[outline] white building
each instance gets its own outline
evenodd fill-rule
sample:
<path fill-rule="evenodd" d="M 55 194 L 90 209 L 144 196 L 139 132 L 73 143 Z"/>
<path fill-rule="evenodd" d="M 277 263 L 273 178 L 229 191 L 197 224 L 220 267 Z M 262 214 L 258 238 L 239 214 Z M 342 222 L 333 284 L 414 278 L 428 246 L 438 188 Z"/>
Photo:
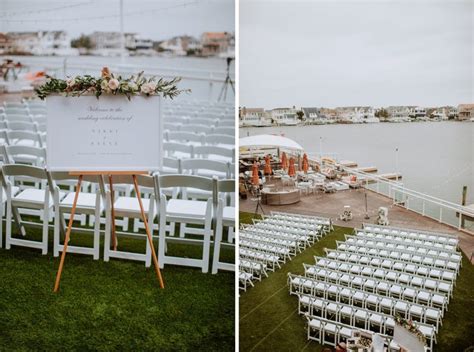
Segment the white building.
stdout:
<path fill-rule="evenodd" d="M 70 40 L 65 31 L 40 31 L 38 32 L 11 32 L 7 34 L 11 42 L 11 49 L 17 52 L 28 53 L 34 55 L 55 55 L 59 56 L 78 55 L 78 50 L 70 47 Z"/>
<path fill-rule="evenodd" d="M 298 120 L 296 114 L 296 110 L 293 106 L 293 108 L 276 108 L 271 110 L 270 114 L 274 124 L 281 125 L 296 125 L 298 124 Z"/>
<path fill-rule="evenodd" d="M 392 122 L 407 122 L 411 121 L 411 116 L 414 116 L 414 110 L 415 108 L 411 106 L 390 106 L 386 109 L 387 111 L 389 116 L 387 120 L 387 121 Z"/>
<path fill-rule="evenodd" d="M 93 45 L 93 54 L 103 56 L 121 56 L 121 32 L 111 32 L 95 31 L 89 36 Z M 132 33 L 124 33 L 124 40 L 125 48 L 133 51 L 136 47 L 136 42 L 135 40 L 136 34 Z M 124 54 L 127 55 L 127 50 Z"/>
<path fill-rule="evenodd" d="M 263 108 L 243 108 L 241 112 L 240 127 L 264 127 L 271 126 L 271 119 L 267 118 L 266 114 Z"/>

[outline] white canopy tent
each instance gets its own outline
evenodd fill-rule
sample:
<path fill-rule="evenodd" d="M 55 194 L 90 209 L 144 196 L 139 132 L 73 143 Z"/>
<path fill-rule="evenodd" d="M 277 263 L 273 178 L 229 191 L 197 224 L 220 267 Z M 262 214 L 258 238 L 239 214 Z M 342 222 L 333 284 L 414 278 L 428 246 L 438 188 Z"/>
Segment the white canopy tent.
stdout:
<path fill-rule="evenodd" d="M 274 148 L 292 150 L 300 152 L 304 150 L 302 146 L 290 139 L 285 137 L 273 135 L 264 134 L 262 135 L 258 135 L 240 138 L 239 141 L 239 148 L 255 149 L 262 148 Z"/>

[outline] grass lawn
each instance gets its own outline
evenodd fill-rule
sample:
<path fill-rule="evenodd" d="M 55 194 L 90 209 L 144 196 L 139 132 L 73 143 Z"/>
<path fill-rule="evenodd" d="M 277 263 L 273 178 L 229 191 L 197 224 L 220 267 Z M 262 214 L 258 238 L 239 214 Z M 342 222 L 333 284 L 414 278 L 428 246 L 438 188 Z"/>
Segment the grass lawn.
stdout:
<path fill-rule="evenodd" d="M 59 294 L 52 292 L 59 259 L 52 256 L 52 245 L 50 242 L 50 254 L 43 256 L 39 250 L 12 246 L 11 250 L 0 249 L 0 351 L 32 350 L 53 351 L 58 350 L 93 351 L 132 351 L 185 350 L 234 351 L 235 309 L 234 272 L 220 272 L 216 275 L 202 273 L 200 269 L 166 265 L 162 272 L 166 286 L 163 291 L 159 287 L 153 267 L 147 269 L 141 262 L 112 259 L 107 264 L 101 260 L 94 261 L 91 256 L 67 254 Z M 144 241 L 120 237 L 119 248 L 144 253 Z M 171 244 L 168 250 L 193 257 L 199 254 L 201 247 Z M 92 236 L 72 233 L 71 244 L 92 244 Z M 39 237 L 40 230 L 28 228 L 28 237 Z M 233 259 L 233 251 L 222 252 L 228 261 Z"/>
<path fill-rule="evenodd" d="M 256 283 L 254 288 L 250 288 L 247 292 L 242 292 L 240 298 L 240 334 L 239 338 L 241 351 L 321 351 L 323 347 L 315 342 L 308 342 L 306 335 L 306 318 L 297 314 L 297 297 L 289 295 L 289 290 L 287 284 L 287 273 L 304 274 L 303 263 L 314 263 L 313 255 L 324 256 L 324 248 L 336 248 L 335 240 L 344 240 L 344 234 L 353 232 L 351 228 L 335 227 L 335 230 L 314 245 L 310 247 L 287 263 L 274 273 L 270 273 L 268 278 Z M 462 269 L 457 279 L 453 297 L 443 320 L 443 324 L 437 337 L 438 343 L 435 347 L 436 352 L 461 352 L 470 346 L 474 345 L 474 317 L 472 313 L 474 305 L 474 268 L 463 255 Z M 253 214 L 245 213 L 240 213 L 241 222 L 250 222 Z"/>

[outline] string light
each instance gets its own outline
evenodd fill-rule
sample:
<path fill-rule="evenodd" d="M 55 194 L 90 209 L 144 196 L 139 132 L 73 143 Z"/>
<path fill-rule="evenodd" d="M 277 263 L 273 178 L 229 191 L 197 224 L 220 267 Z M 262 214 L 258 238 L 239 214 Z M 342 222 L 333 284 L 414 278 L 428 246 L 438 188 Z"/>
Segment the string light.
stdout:
<path fill-rule="evenodd" d="M 30 22 L 28 23 L 51 22 L 70 22 L 81 21 L 88 20 L 86 21 L 95 20 L 100 20 L 110 18 L 116 18 L 120 17 L 120 14 L 116 14 L 112 15 L 105 15 L 88 17 L 74 18 L 61 18 L 39 19 L 31 19 L 33 20 L 25 19 L 2 19 L 3 22 L 12 22 L 23 23 Z M 198 1 L 194 1 L 176 5 L 174 5 L 157 9 L 136 11 L 124 14 L 124 16 L 134 16 L 138 15 L 151 14 L 172 9 L 182 8 L 199 3 Z"/>
<path fill-rule="evenodd" d="M 87 5 L 91 4 L 94 2 L 92 0 L 90 1 L 77 4 L 70 4 L 52 8 L 40 9 L 15 11 L 11 12 L 5 12 L 1 14 L 0 13 L 0 18 L 8 17 L 18 15 L 24 15 L 33 14 L 44 13 L 61 10 L 71 8 Z"/>

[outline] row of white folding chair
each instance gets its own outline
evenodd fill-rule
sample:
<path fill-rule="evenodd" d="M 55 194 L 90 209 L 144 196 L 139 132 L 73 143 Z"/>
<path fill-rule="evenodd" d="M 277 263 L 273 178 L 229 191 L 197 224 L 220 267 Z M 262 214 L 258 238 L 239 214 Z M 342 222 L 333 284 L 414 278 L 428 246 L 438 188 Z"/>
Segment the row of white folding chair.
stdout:
<path fill-rule="evenodd" d="M 365 307 L 359 307 L 320 298 L 317 298 L 305 295 L 299 297 L 299 306 L 300 314 L 308 314 L 311 316 L 316 316 L 340 323 L 343 323 L 347 318 L 349 321 L 348 325 L 363 329 L 372 331 L 376 333 L 392 336 L 395 328 L 395 321 L 392 315 L 374 311 Z M 415 320 L 418 326 L 424 326 L 426 330 L 431 332 L 429 337 L 434 339 L 437 332 L 436 326 L 422 321 L 418 315 Z M 301 302 L 308 307 L 308 311 L 301 311 Z M 358 322 L 362 322 L 363 327 L 359 326 Z M 415 316 L 410 315 L 410 319 L 415 318 Z M 304 297 L 302 302 L 302 297 Z"/>
<path fill-rule="evenodd" d="M 460 262 L 462 257 L 459 252 L 448 250 L 436 248 L 428 245 L 416 243 L 410 243 L 408 244 L 403 241 L 396 240 L 383 238 L 377 238 L 377 239 L 361 235 L 353 236 L 345 235 L 347 244 L 370 245 L 374 244 L 380 247 L 379 248 L 383 247 L 396 249 L 400 247 L 400 250 L 408 249 L 413 250 L 417 252 L 422 255 L 435 255 L 443 258 Z"/>
<path fill-rule="evenodd" d="M 368 232 L 379 233 L 383 233 L 402 236 L 407 238 L 414 239 L 428 240 L 445 244 L 458 245 L 459 241 L 456 235 L 450 235 L 442 233 L 412 229 L 401 228 L 389 226 L 390 227 L 371 224 L 367 224 L 363 223 L 363 230 L 366 230 Z"/>
<path fill-rule="evenodd" d="M 365 293 L 376 294 L 397 299 L 406 303 L 416 303 L 440 309 L 442 313 L 447 309 L 447 296 L 441 293 L 432 293 L 403 285 L 381 280 L 375 281 L 369 278 L 358 278 L 348 283 L 335 283 L 326 281 L 322 281 L 311 277 L 292 274 L 288 272 L 288 283 L 291 295 L 296 295 L 300 293 L 305 293 L 314 296 L 322 296 L 326 298 L 337 297 L 341 296 L 348 299 L 363 301 Z M 406 310 L 402 304 L 398 309 Z M 417 297 L 421 293 L 421 302 Z M 430 299 L 425 300 L 427 294 Z M 356 290 L 356 292 L 351 291 Z"/>
<path fill-rule="evenodd" d="M 407 261 L 428 266 L 433 265 L 439 268 L 454 270 L 457 274 L 459 271 L 460 261 L 451 259 L 452 258 L 441 257 L 437 254 L 430 254 L 426 253 L 420 254 L 415 247 L 409 247 L 401 248 L 399 244 L 398 246 L 393 248 L 387 249 L 379 245 L 366 243 L 354 243 L 348 244 L 345 242 L 336 241 L 338 250 L 349 252 L 356 252 L 360 254 L 378 255 L 380 257 L 388 258 Z"/>
<path fill-rule="evenodd" d="M 257 229 L 251 226 L 242 226 L 240 232 L 241 233 L 245 232 L 251 234 L 268 238 L 273 238 L 279 240 L 289 241 L 296 244 L 299 252 L 300 252 L 316 242 L 310 236 L 294 234 L 290 234 L 283 232 L 266 231 L 266 230 Z"/>
<path fill-rule="evenodd" d="M 456 278 L 456 274 L 454 271 L 446 270 L 424 266 L 418 266 L 418 268 L 412 264 L 407 264 L 403 262 L 389 259 L 382 259 L 378 257 L 360 256 L 356 254 L 347 255 L 346 253 L 342 253 L 335 258 L 314 257 L 316 261 L 330 265 L 331 268 L 337 266 L 342 263 L 347 263 L 353 265 L 362 265 L 367 272 L 371 270 L 376 271 L 378 270 L 393 271 L 411 275 L 414 277 L 425 278 L 429 278 L 454 285 Z"/>
<path fill-rule="evenodd" d="M 171 116 L 166 116 L 163 118 L 164 122 L 164 128 L 171 130 L 181 130 L 181 127 L 188 125 L 204 125 L 218 127 L 234 127 L 236 123 L 232 120 L 222 119 L 214 117 L 203 117 L 201 116 L 191 117 L 179 115 L 175 115 Z"/>
<path fill-rule="evenodd" d="M 41 124 L 41 125 L 35 122 L 25 121 L 13 121 L 9 120 L 11 121 L 0 121 L 0 129 L 10 131 L 25 131 L 38 133 L 41 132 L 45 132 L 46 126 L 46 124 Z"/>
<path fill-rule="evenodd" d="M 311 216 L 297 214 L 287 213 L 272 211 L 271 216 L 278 219 L 294 221 L 300 221 L 314 223 L 328 226 L 332 229 L 332 223 L 331 219 L 327 218 Z"/>
<path fill-rule="evenodd" d="M 290 255 L 294 256 L 301 251 L 300 243 L 296 240 L 284 239 L 276 237 L 270 236 L 265 236 L 261 234 L 258 234 L 246 231 L 240 231 L 239 234 L 240 238 L 251 241 L 252 240 L 258 241 L 265 242 L 269 244 L 274 244 L 284 246 L 290 250 Z"/>
<path fill-rule="evenodd" d="M 317 236 L 319 239 L 324 234 L 323 227 L 322 227 L 318 230 L 313 231 L 311 230 L 290 227 L 284 226 L 275 225 L 264 222 L 258 222 L 254 224 L 255 228 L 268 230 L 282 232 L 297 234 L 302 234 L 312 236 L 310 235 Z"/>
<path fill-rule="evenodd" d="M 296 223 L 298 222 L 293 223 L 281 222 L 277 220 L 267 219 L 262 220 L 258 219 L 253 219 L 254 224 L 262 223 L 266 226 L 276 229 L 295 229 L 301 231 L 317 232 L 319 234 L 325 234 L 329 232 L 329 227 L 327 226 L 316 224 L 310 224 Z M 264 225 L 259 225 L 262 226 Z"/>
<path fill-rule="evenodd" d="M 353 330 L 360 331 L 370 334 L 374 334 L 374 331 L 359 328 L 339 322 L 316 316 L 305 315 L 308 325 L 307 338 L 318 342 L 322 344 L 336 346 L 339 342 L 344 341 L 352 337 Z M 435 332 L 431 326 L 419 323 L 415 323 L 420 331 L 425 337 L 428 344 L 426 348 L 426 352 L 432 352 L 435 343 L 437 342 Z M 393 340 L 393 336 L 377 333 L 378 337 L 384 341 L 384 345 L 389 347 L 385 350 L 391 352 L 400 351 L 400 346 Z M 392 324 L 391 320 L 388 324 Z"/>
<path fill-rule="evenodd" d="M 291 260 L 290 253 L 289 249 L 286 247 L 274 245 L 270 245 L 266 243 L 262 243 L 258 241 L 248 240 L 239 237 L 239 247 L 258 251 L 279 257 L 279 261 L 285 264 L 287 259 Z"/>
<path fill-rule="evenodd" d="M 260 221 L 264 221 L 271 224 L 278 225 L 308 229 L 319 229 L 321 226 L 325 226 L 324 225 L 312 222 L 294 221 L 287 220 L 283 220 L 271 217 L 264 217 L 263 220 L 257 220 Z"/>
<path fill-rule="evenodd" d="M 163 148 L 165 155 L 170 158 L 194 158 L 207 159 L 207 158 L 218 161 L 230 162 L 234 162 L 235 158 L 235 149 L 226 148 L 222 147 L 215 146 L 199 145 L 190 145 L 177 142 L 163 142 Z"/>
<path fill-rule="evenodd" d="M 216 177 L 220 179 L 226 179 L 233 178 L 234 174 L 234 165 L 229 162 L 224 162 L 215 160 L 205 159 L 200 159 L 195 158 L 191 159 L 181 159 L 181 168 L 183 173 L 186 174 L 196 175 L 206 177 Z"/>
<path fill-rule="evenodd" d="M 298 294 L 299 300 L 299 314 L 304 313 L 301 306 L 308 306 L 312 300 L 322 300 L 344 304 L 350 307 L 360 307 L 381 313 L 387 314 L 393 316 L 398 315 L 406 319 L 410 319 L 422 322 L 428 324 L 434 325 L 437 331 L 442 322 L 443 313 L 440 308 L 433 307 L 429 307 L 416 303 L 400 299 L 389 297 L 375 293 L 368 293 L 356 289 L 344 288 L 339 295 L 325 298 L 323 292 L 317 291 L 315 292 L 321 296 L 314 296 L 302 293 Z"/>
<path fill-rule="evenodd" d="M 370 255 L 334 250 L 330 249 L 326 249 L 326 254 L 328 259 L 334 259 L 340 261 L 346 261 L 362 265 L 369 265 L 373 267 L 395 270 L 407 273 L 415 273 L 420 276 L 433 277 L 437 278 L 441 275 L 441 279 L 453 283 L 456 277 L 456 272 L 452 270 L 445 270 L 441 272 L 446 274 L 441 274 L 440 270 L 431 266 L 413 263 L 395 259 L 383 257 L 376 255 Z"/>
<path fill-rule="evenodd" d="M 171 257 L 166 254 L 166 236 L 165 231 L 160 231 L 160 244 L 159 249 L 160 265 L 172 264 L 201 267 L 204 273 L 208 270 L 211 231 L 213 199 L 210 199 L 206 202 L 182 200 L 167 200 L 165 196 L 161 193 L 160 205 L 160 228 L 164 229 L 167 221 L 174 222 L 187 221 L 187 223 L 205 224 L 203 251 L 203 259 L 194 259 Z M 41 190 L 29 189 L 21 192 L 13 197 L 11 190 L 12 186 L 7 180 L 7 246 L 11 246 L 11 224 L 12 208 L 30 207 L 43 210 L 43 241 L 38 244 L 26 243 L 36 248 L 41 248 L 45 255 L 47 251 L 48 222 L 50 218 L 50 212 L 55 201 L 67 201 L 70 197 L 55 188 L 51 178 L 49 185 L 54 188 L 58 195 L 51 199 L 50 190 L 45 189 Z M 178 175 L 160 176 L 162 187 L 179 187 L 183 182 L 185 186 L 201 187 L 213 191 L 216 180 L 211 180 L 199 177 Z M 5 176 L 17 176 L 26 175 L 44 180 L 48 180 L 48 174 L 45 169 L 20 165 L 4 165 L 4 172 Z M 118 198 L 115 211 L 117 216 L 124 215 L 128 216 L 140 214 L 136 206 L 132 210 L 133 214 L 129 213 L 129 209 L 119 207 L 122 199 Z M 104 252 L 104 261 L 113 256 L 121 256 L 115 251 L 110 251 L 110 247 L 106 245 Z M 134 259 L 131 255 L 124 256 L 130 259 L 143 260 L 148 266 L 150 263 L 149 248 L 146 254 Z M 152 177 L 139 176 L 143 186 L 149 187 L 153 179 Z M 110 242 L 110 223 L 106 227 L 106 244 Z M 94 244 L 93 254 L 96 258 L 97 248 Z M 113 182 L 124 183 L 124 177 Z M 18 240 L 19 245 L 25 245 L 24 240 Z M 154 204 L 154 200 L 149 200 L 150 207 Z M 151 207 L 148 213 L 153 214 L 153 210 Z M 127 183 L 133 182 L 130 177 Z M 59 217 L 55 217 L 55 221 L 59 221 Z M 86 200 L 91 201 L 89 196 Z"/>
<path fill-rule="evenodd" d="M 261 225 L 257 226 L 252 224 L 252 228 L 254 231 L 258 231 L 264 234 L 283 234 L 287 236 L 294 236 L 303 240 L 309 241 L 312 245 L 313 244 L 322 238 L 322 234 L 318 232 L 312 231 L 307 231 L 295 229 L 288 228 L 282 229 L 276 229 L 270 226 Z"/>
<path fill-rule="evenodd" d="M 420 245 L 424 245 L 425 247 L 429 247 L 445 251 L 446 252 L 453 252 L 457 253 L 457 246 L 452 245 L 448 244 L 443 244 L 431 241 L 418 239 L 412 240 L 408 238 L 402 236 L 389 234 L 379 233 L 375 233 L 367 232 L 363 230 L 356 230 L 355 235 L 367 238 L 371 238 L 375 240 L 384 240 L 382 241 L 388 240 L 393 241 L 402 242 L 406 244 L 412 244 L 417 246 Z"/>
<path fill-rule="evenodd" d="M 347 280 L 358 278 L 369 278 L 403 284 L 410 287 L 420 288 L 434 292 L 438 292 L 449 295 L 448 297 L 452 294 L 453 284 L 432 278 L 422 277 L 415 275 L 409 275 L 395 271 L 380 269 L 373 269 L 369 267 L 345 262 L 337 262 L 332 260 L 328 264 L 327 262 L 311 265 L 305 264 L 306 273 L 311 276 L 324 278 L 326 280 L 331 280 L 343 282 Z M 330 263 L 335 263 L 336 267 L 333 269 L 329 268 Z"/>
<path fill-rule="evenodd" d="M 274 272 L 277 268 L 281 268 L 280 263 L 280 259 L 278 256 L 257 250 L 239 247 L 239 259 L 248 259 L 264 263 L 266 265 L 267 269 Z"/>

